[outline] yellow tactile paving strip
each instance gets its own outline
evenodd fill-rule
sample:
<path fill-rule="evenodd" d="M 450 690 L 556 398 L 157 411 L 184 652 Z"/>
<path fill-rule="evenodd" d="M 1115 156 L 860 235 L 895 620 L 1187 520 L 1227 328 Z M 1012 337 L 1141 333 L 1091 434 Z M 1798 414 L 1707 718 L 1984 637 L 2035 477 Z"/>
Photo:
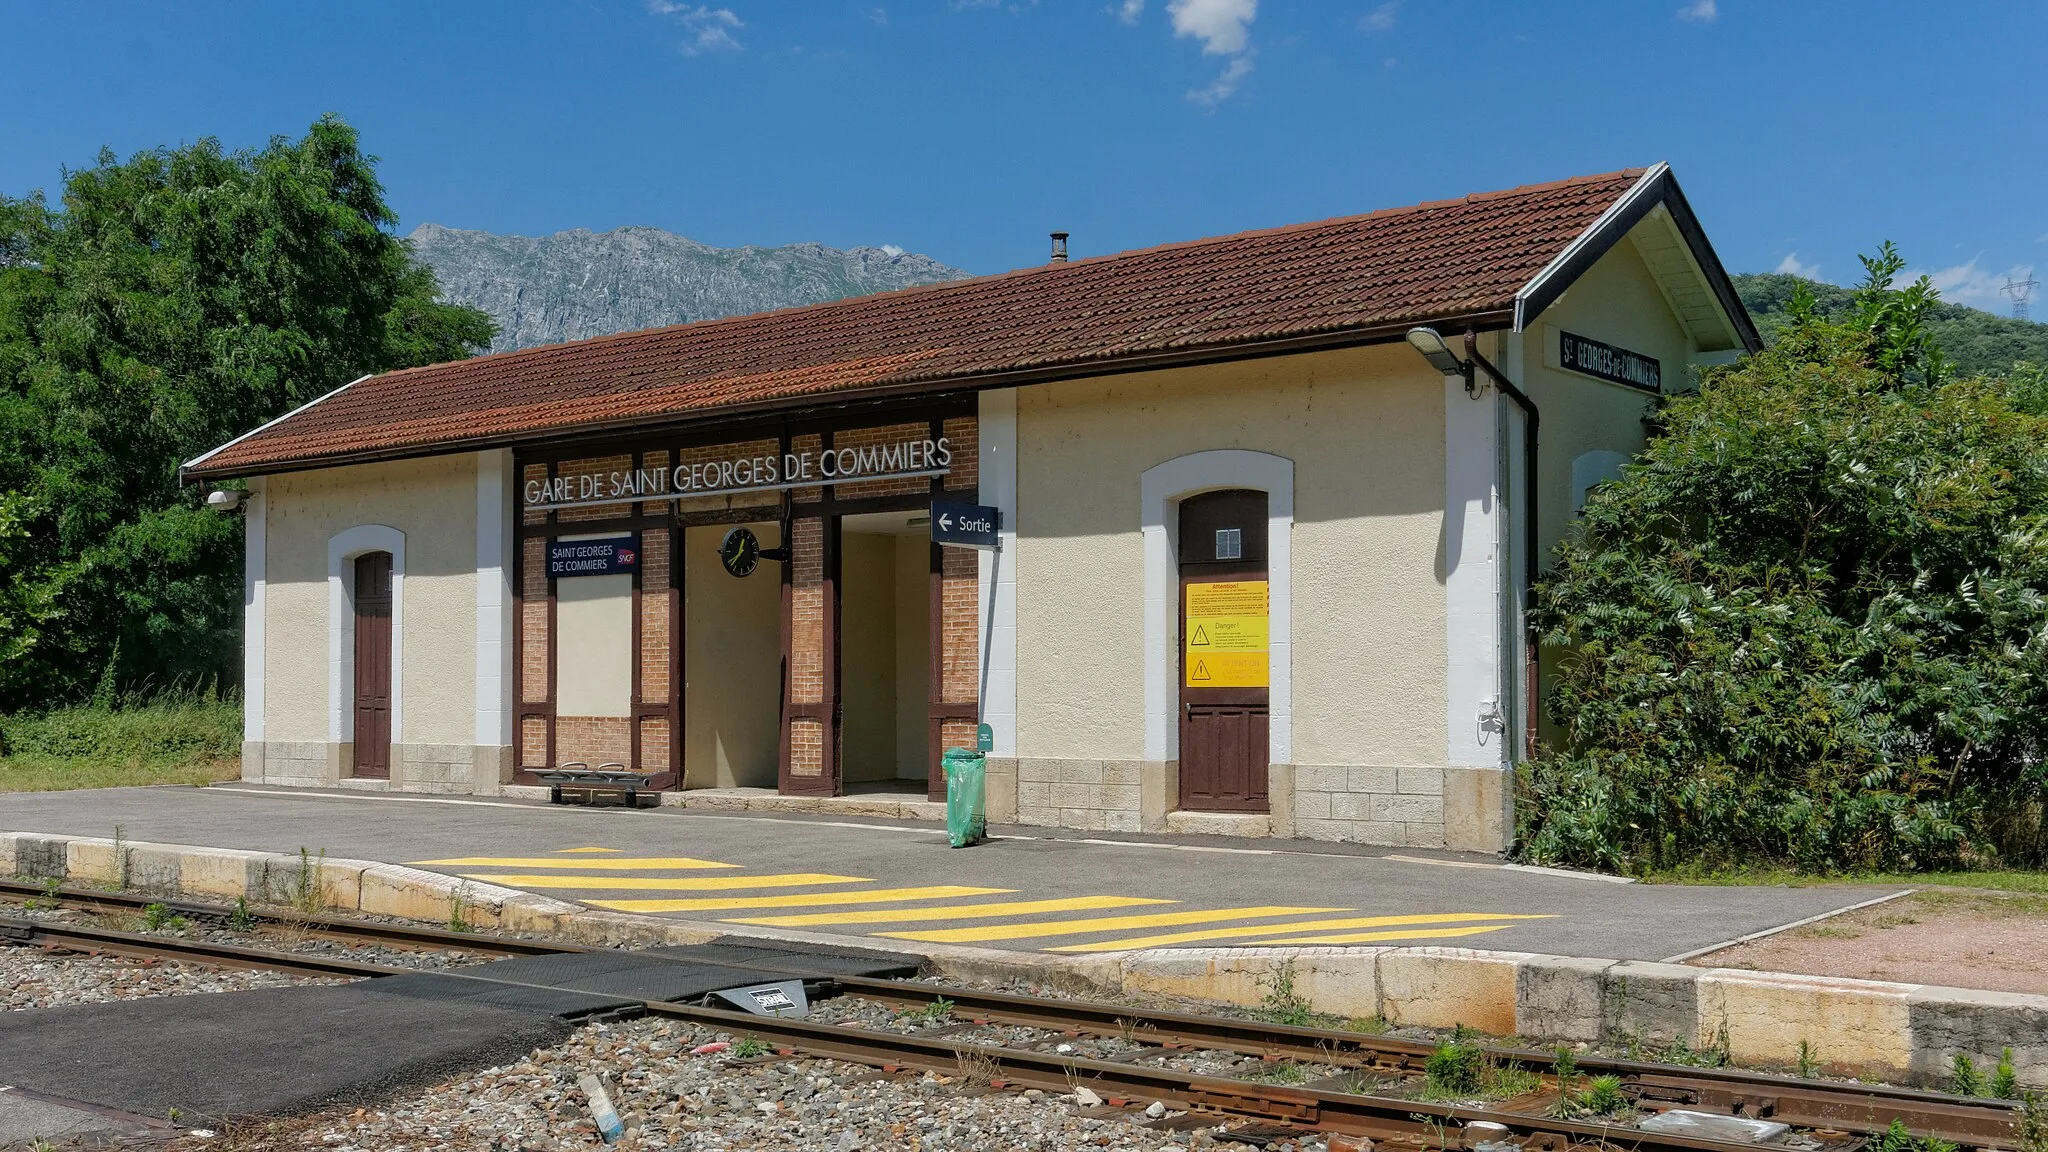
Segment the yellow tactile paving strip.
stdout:
<path fill-rule="evenodd" d="M 750 873 L 742 865 L 685 857 L 636 857 L 603 846 L 580 846 L 541 856 L 471 857 L 413 862 L 415 866 L 453 870 L 466 878 L 567 897 L 596 908 L 638 913 L 778 912 L 726 918 L 727 923 L 763 926 L 853 929 L 900 925 L 868 935 L 929 943 L 1008 944 L 1026 940 L 1048 952 L 1096 953 L 1208 943 L 1319 945 L 1450 940 L 1502 931 L 1521 921 L 1550 918 L 1542 915 L 1462 911 L 1389 915 L 1360 914 L 1356 908 L 1277 905 L 1162 909 L 1181 900 L 1113 894 L 1003 900 L 979 899 L 1018 894 L 1016 889 L 950 885 L 853 888 L 878 883 L 869 878 L 828 873 Z M 707 894 L 622 899 L 623 892 Z M 1144 909 L 1112 915 L 1069 917 L 1065 913 Z M 718 875 L 672 875 L 717 869 Z"/>

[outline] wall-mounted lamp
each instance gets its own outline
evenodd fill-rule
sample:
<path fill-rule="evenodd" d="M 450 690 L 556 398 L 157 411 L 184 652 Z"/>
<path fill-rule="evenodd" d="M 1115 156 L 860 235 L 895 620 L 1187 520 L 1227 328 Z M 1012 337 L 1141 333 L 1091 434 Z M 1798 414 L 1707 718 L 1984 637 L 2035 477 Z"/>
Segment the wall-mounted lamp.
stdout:
<path fill-rule="evenodd" d="M 1434 368 L 1441 374 L 1447 376 L 1457 375 L 1469 377 L 1473 366 L 1470 362 L 1459 358 L 1440 334 L 1433 327 L 1412 327 L 1406 334 L 1407 342 Z"/>
<path fill-rule="evenodd" d="M 215 511 L 223 513 L 233 513 L 240 509 L 247 495 L 246 491 L 227 489 L 216 489 L 206 496 L 206 505 Z"/>

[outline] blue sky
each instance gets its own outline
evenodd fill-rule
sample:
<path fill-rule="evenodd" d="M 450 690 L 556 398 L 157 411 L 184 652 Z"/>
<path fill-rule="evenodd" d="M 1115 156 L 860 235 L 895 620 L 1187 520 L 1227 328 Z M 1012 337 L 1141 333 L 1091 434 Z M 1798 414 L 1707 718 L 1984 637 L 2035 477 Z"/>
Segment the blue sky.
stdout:
<path fill-rule="evenodd" d="M 1586 0 L 1572 4 L 1406 0 L 713 0 L 580 0 L 496 3 L 10 5 L 8 67 L 0 73 L 0 193 L 55 185 L 60 166 L 206 135 L 247 146 L 336 110 L 362 130 L 406 229 L 422 221 L 524 234 L 648 223 L 716 244 L 896 244 L 981 273 L 1042 261 L 1050 228 L 1070 229 L 1076 254 L 1092 254 L 1670 160 L 1731 270 L 1802 269 L 1834 282 L 1855 278 L 1855 255 L 1890 237 L 1957 300 L 2005 311 L 1998 289 L 2016 269 L 2048 269 L 2048 83 L 2041 80 L 2048 6 L 2029 0 L 1916 3 L 1759 0 Z"/>

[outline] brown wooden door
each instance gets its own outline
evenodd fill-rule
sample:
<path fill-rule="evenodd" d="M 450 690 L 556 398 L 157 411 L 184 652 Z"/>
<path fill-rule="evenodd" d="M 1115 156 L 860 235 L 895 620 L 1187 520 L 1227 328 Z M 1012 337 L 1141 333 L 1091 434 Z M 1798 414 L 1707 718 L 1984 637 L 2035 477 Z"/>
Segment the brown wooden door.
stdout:
<path fill-rule="evenodd" d="M 1226 490 L 1182 500 L 1179 510 L 1179 584 L 1180 714 L 1179 807 L 1186 810 L 1267 812 L 1269 693 L 1270 678 L 1267 579 L 1267 496 L 1260 491 Z"/>
<path fill-rule="evenodd" d="M 359 557 L 354 564 L 354 708 L 353 775 L 359 778 L 388 778 L 390 771 L 392 664 L 392 554 L 377 551 Z"/>

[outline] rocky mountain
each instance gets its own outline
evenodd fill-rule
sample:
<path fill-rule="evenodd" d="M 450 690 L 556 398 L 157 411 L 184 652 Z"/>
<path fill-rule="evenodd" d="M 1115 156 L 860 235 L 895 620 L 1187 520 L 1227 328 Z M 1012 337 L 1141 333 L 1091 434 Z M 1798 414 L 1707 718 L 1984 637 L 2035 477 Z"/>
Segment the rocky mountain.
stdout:
<path fill-rule="evenodd" d="M 964 277 L 966 272 L 891 246 L 840 250 L 813 243 L 773 247 L 716 248 L 653 227 L 626 227 L 602 233 L 579 229 L 533 238 L 454 229 L 427 223 L 409 236 L 417 254 L 434 268 L 447 298 L 483 309 L 500 328 L 491 352 L 673 324 L 808 304 Z"/>

